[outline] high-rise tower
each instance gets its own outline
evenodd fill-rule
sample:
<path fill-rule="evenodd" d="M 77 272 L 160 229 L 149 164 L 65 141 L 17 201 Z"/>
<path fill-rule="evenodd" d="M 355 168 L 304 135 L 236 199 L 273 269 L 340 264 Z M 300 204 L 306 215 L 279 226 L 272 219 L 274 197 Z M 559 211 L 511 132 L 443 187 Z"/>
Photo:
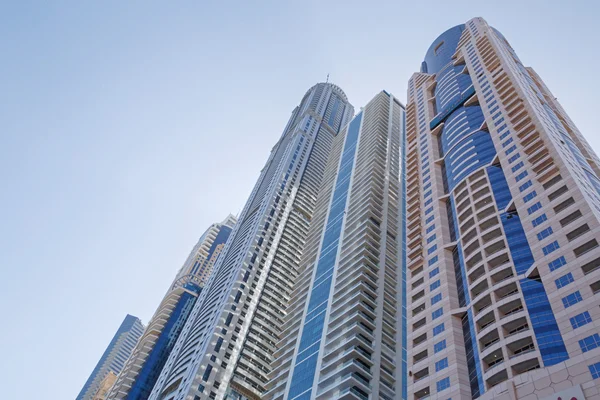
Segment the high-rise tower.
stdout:
<path fill-rule="evenodd" d="M 600 289 L 600 179 L 600 160 L 533 69 L 524 66 L 504 37 L 479 17 L 443 32 L 430 46 L 420 71 L 409 81 L 407 115 L 407 209 L 409 398 L 484 398 L 488 399 L 543 398 L 599 398 L 600 356 L 600 301 L 596 294 Z"/>
<path fill-rule="evenodd" d="M 223 222 L 212 224 L 200 238 L 188 257 L 149 323 L 148 327 L 136 346 L 108 395 L 107 399 L 132 400 L 144 400 L 148 398 L 157 380 L 161 370 L 165 364 L 201 291 L 209 277 L 217 259 L 221 253 L 236 221 L 235 217 L 230 215 Z"/>
<path fill-rule="evenodd" d="M 123 321 L 83 387 L 76 399 L 77 400 L 89 400 L 93 399 L 103 383 L 106 377 L 111 374 L 118 374 L 123 368 L 127 359 L 130 355 L 144 331 L 144 326 L 138 318 L 128 314 Z"/>
<path fill-rule="evenodd" d="M 404 128 L 404 105 L 384 91 L 371 100 L 335 139 L 301 264 L 281 339 L 277 346 L 276 357 L 264 399 L 311 399 L 360 398 L 399 399 L 405 391 L 402 385 L 406 373 L 402 344 L 403 269 L 401 196 L 402 192 L 400 160 Z"/>
<path fill-rule="evenodd" d="M 205 288 L 200 295 L 178 341 L 155 386 L 150 398 L 158 400 L 258 397 L 264 392 L 275 343 L 278 339 L 290 294 L 297 275 L 297 270 L 315 205 L 317 194 L 334 137 L 353 115 L 353 109 L 342 90 L 333 84 L 321 83 L 311 87 L 294 111 L 286 127 L 271 153 L 228 241 Z"/>

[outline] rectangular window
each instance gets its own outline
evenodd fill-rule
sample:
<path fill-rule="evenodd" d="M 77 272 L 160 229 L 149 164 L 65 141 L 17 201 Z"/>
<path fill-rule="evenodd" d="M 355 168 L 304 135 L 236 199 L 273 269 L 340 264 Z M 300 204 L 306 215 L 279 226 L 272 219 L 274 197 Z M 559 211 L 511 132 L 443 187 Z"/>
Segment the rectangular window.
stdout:
<path fill-rule="evenodd" d="M 560 248 L 560 247 L 557 241 L 555 241 L 542 248 L 544 255 L 547 255 L 555 251 Z"/>
<path fill-rule="evenodd" d="M 435 229 L 435 224 L 430 226 L 426 229 L 426 233 L 429 233 Z"/>
<path fill-rule="evenodd" d="M 537 236 L 538 240 L 542 240 L 546 238 L 552 234 L 553 232 L 552 227 L 547 227 L 549 228 L 546 228 L 537 234 Z"/>
<path fill-rule="evenodd" d="M 437 249 L 437 245 L 433 245 L 433 246 L 429 248 L 427 252 L 428 252 L 428 256 L 429 255 L 436 251 Z"/>
<path fill-rule="evenodd" d="M 538 202 L 536 203 L 527 209 L 529 215 L 533 214 L 533 213 L 542 208 L 541 204 L 542 203 Z"/>
<path fill-rule="evenodd" d="M 436 268 L 429 272 L 429 277 L 431 278 L 438 274 L 439 272 L 439 268 L 436 267 Z"/>
<path fill-rule="evenodd" d="M 424 207 L 425 207 L 432 203 L 433 199 L 429 199 L 424 203 Z"/>
<path fill-rule="evenodd" d="M 424 194 L 424 198 L 429 198 L 427 197 L 431 196 L 432 192 L 431 190 L 429 191 Z"/>
<path fill-rule="evenodd" d="M 523 201 L 526 203 L 528 202 L 537 196 L 537 195 L 536 191 L 532 191 L 532 192 L 523 197 Z"/>
<path fill-rule="evenodd" d="M 238 303 L 241 297 L 242 293 L 241 291 L 238 291 L 234 299 L 234 302 L 237 303 Z"/>
<path fill-rule="evenodd" d="M 547 220 L 547 218 L 546 214 L 543 214 L 533 220 L 532 223 L 533 227 L 537 227 L 538 226 Z"/>
<path fill-rule="evenodd" d="M 431 284 L 430 285 L 430 291 L 432 291 L 436 289 L 441 286 L 440 280 L 438 280 L 436 281 Z"/>
<path fill-rule="evenodd" d="M 503 144 L 502 142 L 502 146 L 503 148 L 507 146 L 511 143 L 513 142 L 513 138 L 510 138 L 510 139 L 506 141 Z"/>
<path fill-rule="evenodd" d="M 557 289 L 559 289 L 569 284 L 570 283 L 574 282 L 574 279 L 571 272 L 555 280 L 555 283 L 557 287 Z"/>
<path fill-rule="evenodd" d="M 440 360 L 435 363 L 435 368 L 436 372 L 438 372 L 448 367 L 448 362 L 447 358 L 445 358 Z"/>
<path fill-rule="evenodd" d="M 524 166 L 524 163 L 521 161 L 511 168 L 512 172 L 515 172 Z"/>
<path fill-rule="evenodd" d="M 573 329 L 576 329 L 589 323 L 593 321 L 588 311 L 583 312 L 569 319 Z"/>
<path fill-rule="evenodd" d="M 440 308 L 432 312 L 432 320 L 434 320 L 438 318 L 443 315 L 443 308 Z"/>
<path fill-rule="evenodd" d="M 428 265 L 430 266 L 434 264 L 434 263 L 438 261 L 438 257 L 437 255 L 435 256 L 429 260 Z"/>
<path fill-rule="evenodd" d="M 600 346 L 600 335 L 596 333 L 588 337 L 578 341 L 581 349 L 584 353 Z"/>
<path fill-rule="evenodd" d="M 208 364 L 210 365 L 207 366 L 202 379 L 206 382 L 209 379 L 211 371 L 212 371 L 212 365 Z"/>
<path fill-rule="evenodd" d="M 437 392 L 439 392 L 444 390 L 450 387 L 450 382 L 449 377 L 447 377 L 437 382 L 436 383 Z"/>
<path fill-rule="evenodd" d="M 442 298 L 442 294 L 440 293 L 431 298 L 431 305 L 433 305 L 439 302 Z"/>
<path fill-rule="evenodd" d="M 561 299 L 565 308 L 567 308 L 583 300 L 581 295 L 579 291 L 577 291 Z"/>
<path fill-rule="evenodd" d="M 520 193 L 521 192 L 522 192 L 531 186 L 532 186 L 532 184 L 531 180 L 526 181 L 523 185 L 519 186 Z"/>
<path fill-rule="evenodd" d="M 516 182 L 518 182 L 527 176 L 528 176 L 528 172 L 526 171 L 521 172 L 519 175 L 517 175 L 515 179 L 516 179 Z"/>
<path fill-rule="evenodd" d="M 433 211 L 433 207 L 429 207 L 431 208 L 428 208 L 425 212 L 426 215 L 432 212 Z"/>
<path fill-rule="evenodd" d="M 219 352 L 223 342 L 223 338 L 219 337 L 215 346 L 214 351 L 214 352 L 218 353 Z"/>
<path fill-rule="evenodd" d="M 445 327 L 443 322 L 442 324 L 438 325 L 433 328 L 433 336 L 435 336 L 445 331 Z"/>
<path fill-rule="evenodd" d="M 564 265 L 566 265 L 566 261 L 563 255 L 557 259 L 549 263 L 548 265 L 551 272 L 563 266 Z"/>
<path fill-rule="evenodd" d="M 520 153 L 516 153 L 516 154 L 510 157 L 509 159 L 509 163 L 511 163 L 515 161 L 519 158 L 520 158 Z"/>
<path fill-rule="evenodd" d="M 426 224 L 430 223 L 431 222 L 435 219 L 435 216 L 431 216 L 426 219 Z"/>
<path fill-rule="evenodd" d="M 512 146 L 505 151 L 505 153 L 507 156 L 512 153 L 512 152 L 516 150 L 516 145 L 514 145 Z"/>
<path fill-rule="evenodd" d="M 446 348 L 446 341 L 445 339 L 435 344 L 434 345 L 434 353 L 436 353 Z"/>
<path fill-rule="evenodd" d="M 427 242 L 428 244 L 432 242 L 432 241 L 436 239 L 436 234 L 435 234 L 431 235 L 431 236 L 427 238 Z"/>
<path fill-rule="evenodd" d="M 588 367 L 592 376 L 593 379 L 596 379 L 600 377 L 600 362 L 593 364 Z"/>

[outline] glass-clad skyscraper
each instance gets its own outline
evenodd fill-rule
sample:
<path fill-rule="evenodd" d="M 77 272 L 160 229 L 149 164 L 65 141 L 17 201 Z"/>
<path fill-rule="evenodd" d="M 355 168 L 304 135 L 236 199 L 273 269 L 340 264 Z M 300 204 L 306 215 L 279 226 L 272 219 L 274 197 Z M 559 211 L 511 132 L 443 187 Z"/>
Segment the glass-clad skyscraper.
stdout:
<path fill-rule="evenodd" d="M 149 323 L 146 330 L 134 349 L 108 395 L 107 399 L 130 400 L 145 400 L 149 397 L 161 371 L 166 362 L 201 291 L 205 285 L 217 260 L 223 249 L 237 219 L 230 214 L 223 222 L 212 224 L 200 238 L 177 275 Z"/>
<path fill-rule="evenodd" d="M 407 286 L 409 398 L 471 398 L 504 399 L 527 398 L 598 398 L 600 367 L 600 300 L 596 294 L 600 289 L 600 160 L 534 70 L 524 66 L 506 39 L 479 17 L 443 32 L 431 45 L 418 72 L 409 81 L 407 112 Z"/>
<path fill-rule="evenodd" d="M 353 108 L 340 88 L 330 83 L 319 83 L 308 90 L 299 106 L 295 108 L 283 133 L 275 145 L 215 267 L 158 379 L 150 398 L 156 400 L 191 399 L 260 398 L 265 389 L 275 344 L 281 332 L 289 298 L 298 272 L 298 263 L 303 251 L 317 196 L 334 137 L 353 115 Z"/>
<path fill-rule="evenodd" d="M 139 339 L 142 335 L 144 331 L 144 327 L 140 320 L 136 316 L 127 315 L 123 321 L 100 359 L 77 397 L 76 400 L 92 400 L 101 387 L 106 377 L 111 374 L 118 374 L 123 368 L 127 359 L 131 354 Z"/>
<path fill-rule="evenodd" d="M 403 307 L 402 217 L 401 144 L 403 139 L 405 115 L 404 106 L 390 94 L 382 91 L 362 109 L 334 140 L 333 148 L 326 169 L 307 243 L 300 265 L 300 272 L 292 295 L 283 333 L 278 344 L 265 399 L 306 399 L 359 398 L 397 399 L 406 394 L 403 384 L 406 370 L 402 345 L 403 327 Z"/>

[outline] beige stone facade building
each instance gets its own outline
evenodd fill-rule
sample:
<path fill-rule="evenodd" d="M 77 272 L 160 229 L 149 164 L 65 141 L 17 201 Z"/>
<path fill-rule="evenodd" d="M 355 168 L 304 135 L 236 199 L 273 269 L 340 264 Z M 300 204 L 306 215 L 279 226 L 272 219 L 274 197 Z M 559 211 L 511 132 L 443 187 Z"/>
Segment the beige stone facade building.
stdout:
<path fill-rule="evenodd" d="M 525 67 L 504 37 L 479 17 L 446 31 L 436 39 L 427 53 L 420 72 L 413 75 L 409 83 L 407 111 L 407 175 L 408 399 L 472 399 L 600 399 L 600 267 L 600 161 L 545 84 L 531 68 Z"/>

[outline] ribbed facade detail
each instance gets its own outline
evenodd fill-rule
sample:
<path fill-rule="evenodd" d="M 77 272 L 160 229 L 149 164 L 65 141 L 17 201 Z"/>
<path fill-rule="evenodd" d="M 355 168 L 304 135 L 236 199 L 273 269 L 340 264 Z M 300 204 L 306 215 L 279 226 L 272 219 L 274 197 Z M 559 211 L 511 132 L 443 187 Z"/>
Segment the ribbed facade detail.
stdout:
<path fill-rule="evenodd" d="M 267 380 L 275 344 L 281 331 L 289 297 L 298 273 L 298 266 L 314 211 L 316 198 L 333 140 L 338 131 L 352 116 L 353 110 L 341 88 L 328 83 L 320 83 L 311 88 L 294 111 L 281 137 L 274 147 L 254 189 L 251 194 L 205 288 L 200 295 L 178 341 L 149 398 L 162 400 L 187 399 L 260 398 Z"/>
<path fill-rule="evenodd" d="M 404 126 L 404 106 L 387 92 L 381 92 L 351 121 L 335 139 L 325 173 L 306 247 L 300 265 L 300 273 L 292 295 L 283 333 L 276 347 L 275 357 L 265 399 L 291 399 L 372 398 L 393 399 L 403 392 L 401 378 L 406 371 L 403 367 L 400 335 L 402 331 L 402 270 L 401 211 L 400 148 Z"/>
<path fill-rule="evenodd" d="M 541 399 L 554 394 L 566 398 L 600 398 L 596 378 L 600 377 L 600 324 L 600 303 L 595 295 L 600 289 L 600 247 L 598 241 L 600 210 L 599 159 L 534 70 L 524 66 L 504 37 L 479 17 L 444 32 L 431 46 L 420 71 L 409 82 L 407 113 L 407 191 L 408 383 L 409 399 L 436 398 Z"/>
<path fill-rule="evenodd" d="M 130 400 L 144 400 L 148 398 L 166 361 L 188 318 L 199 294 L 204 286 L 236 222 L 236 218 L 230 215 L 223 222 L 212 224 L 200 238 L 183 265 L 149 323 L 143 335 L 137 344 L 107 396 L 107 399 Z"/>

